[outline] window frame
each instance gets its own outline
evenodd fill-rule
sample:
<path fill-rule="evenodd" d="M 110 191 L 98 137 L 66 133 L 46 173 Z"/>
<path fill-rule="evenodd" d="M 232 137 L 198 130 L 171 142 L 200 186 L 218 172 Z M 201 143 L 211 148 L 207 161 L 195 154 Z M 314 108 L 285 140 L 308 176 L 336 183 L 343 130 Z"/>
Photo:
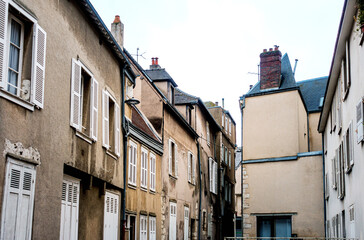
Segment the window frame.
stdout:
<path fill-rule="evenodd" d="M 171 177 L 178 178 L 178 148 L 176 142 L 171 138 L 170 137 L 168 146 L 169 158 L 169 174 Z M 174 144 L 174 154 L 172 152 L 172 147 Z M 173 169 L 173 163 L 174 165 L 174 172 Z M 174 155 L 174 159 L 173 158 Z"/>
<path fill-rule="evenodd" d="M 146 190 L 148 187 L 148 158 L 149 160 L 148 154 L 148 150 L 144 147 L 142 145 L 141 149 L 140 160 L 141 167 L 140 168 L 140 186 L 141 188 Z M 144 183 L 143 181 L 144 178 Z"/>
<path fill-rule="evenodd" d="M 103 132 L 103 146 L 107 151 L 105 152 L 109 153 L 109 151 L 113 153 L 118 157 L 120 157 L 120 141 L 121 135 L 120 130 L 121 132 L 120 108 L 115 97 L 114 97 L 108 89 L 103 89 L 102 100 L 103 104 L 102 105 L 103 117 L 102 122 L 103 128 L 102 126 Z M 112 131 L 110 128 L 110 107 L 109 102 L 110 98 L 113 101 L 114 105 L 114 128 Z M 112 145 L 111 147 L 109 140 L 110 138 L 110 134 L 113 134 L 114 138 L 114 149 L 111 149 Z"/>
<path fill-rule="evenodd" d="M 156 217 L 154 216 L 149 216 L 149 240 L 156 240 Z"/>
<path fill-rule="evenodd" d="M 150 161 L 150 172 L 149 170 L 150 176 L 150 182 L 149 189 L 154 192 L 156 191 L 156 155 L 154 153 L 150 152 L 149 157 Z"/>
<path fill-rule="evenodd" d="M 139 219 L 139 239 L 142 240 L 148 240 L 148 219 L 147 215 L 140 214 Z M 144 226 L 146 228 L 141 228 Z M 142 223 L 143 221 L 144 223 L 144 224 Z"/>
<path fill-rule="evenodd" d="M 138 149 L 138 144 L 133 141 L 129 140 L 129 144 L 128 151 L 129 149 L 128 160 L 128 185 L 134 186 L 135 187 L 137 186 L 136 181 L 137 175 L 136 177 L 137 171 L 137 167 Z M 135 154 L 134 163 L 133 163 L 130 161 L 132 156 L 131 155 L 132 153 L 131 148 L 135 148 Z M 133 170 L 133 176 L 131 173 Z M 132 180 L 131 178 L 132 175 Z"/>
<path fill-rule="evenodd" d="M 210 146 L 210 132 L 209 123 L 210 122 L 206 121 L 206 137 L 207 145 Z"/>

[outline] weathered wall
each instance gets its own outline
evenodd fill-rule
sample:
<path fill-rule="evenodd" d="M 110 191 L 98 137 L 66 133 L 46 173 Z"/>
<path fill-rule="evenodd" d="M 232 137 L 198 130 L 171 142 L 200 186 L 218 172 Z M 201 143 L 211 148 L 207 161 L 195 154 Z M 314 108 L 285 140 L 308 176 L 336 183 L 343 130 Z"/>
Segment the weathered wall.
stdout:
<path fill-rule="evenodd" d="M 309 116 L 309 131 L 310 147 L 310 151 L 321 151 L 322 149 L 322 135 L 317 131 L 320 114 L 319 112 L 315 113 L 310 113 Z"/>

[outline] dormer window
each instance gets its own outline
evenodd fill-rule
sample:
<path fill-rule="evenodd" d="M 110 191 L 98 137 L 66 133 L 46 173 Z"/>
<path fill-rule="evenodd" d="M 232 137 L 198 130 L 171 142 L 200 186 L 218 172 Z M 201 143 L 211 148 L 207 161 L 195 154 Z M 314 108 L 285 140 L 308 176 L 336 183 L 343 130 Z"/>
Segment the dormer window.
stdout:
<path fill-rule="evenodd" d="M 191 118 L 192 120 L 191 115 L 191 107 L 190 106 L 186 106 L 186 120 L 191 126 Z"/>
<path fill-rule="evenodd" d="M 171 86 L 170 97 L 170 101 L 173 106 L 175 103 L 174 99 L 175 95 L 175 90 L 173 86 Z"/>

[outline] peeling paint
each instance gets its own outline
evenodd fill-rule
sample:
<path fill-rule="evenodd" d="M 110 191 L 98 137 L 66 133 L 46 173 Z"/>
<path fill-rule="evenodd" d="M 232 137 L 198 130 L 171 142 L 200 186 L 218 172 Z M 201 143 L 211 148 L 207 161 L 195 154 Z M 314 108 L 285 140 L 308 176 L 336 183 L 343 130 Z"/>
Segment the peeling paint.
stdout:
<path fill-rule="evenodd" d="M 40 155 L 39 151 L 35 148 L 31 147 L 27 148 L 24 147 L 22 143 L 18 142 L 14 143 L 13 144 L 10 140 L 6 139 L 5 140 L 3 155 L 5 157 L 8 153 L 13 154 L 18 156 L 21 158 L 27 159 L 31 161 L 40 165 L 41 163 L 40 159 Z"/>

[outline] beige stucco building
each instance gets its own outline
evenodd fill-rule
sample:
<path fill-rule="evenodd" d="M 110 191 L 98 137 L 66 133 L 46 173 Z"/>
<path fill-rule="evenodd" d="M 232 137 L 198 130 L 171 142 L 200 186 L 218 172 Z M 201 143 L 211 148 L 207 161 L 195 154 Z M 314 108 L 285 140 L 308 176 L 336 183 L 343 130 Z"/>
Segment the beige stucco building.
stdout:
<path fill-rule="evenodd" d="M 265 50 L 261 55 L 260 74 L 260 81 L 240 98 L 243 126 L 242 132 L 243 136 L 243 166 L 241 179 L 243 209 L 240 204 L 236 204 L 243 220 L 243 235 L 253 237 L 284 237 L 288 236 L 309 237 L 324 237 L 324 211 L 322 195 L 323 190 L 322 157 L 320 135 L 317 130 L 320 106 L 327 78 L 320 78 L 296 82 L 287 54 L 282 57 L 280 52 L 276 46 L 275 49 Z"/>
<path fill-rule="evenodd" d="M 364 167 L 363 161 L 364 157 L 363 136 L 363 112 L 364 81 L 363 58 L 364 54 L 363 45 L 364 38 L 359 23 L 352 18 L 358 14 L 357 1 L 347 0 L 344 4 L 331 67 L 318 129 L 323 135 L 325 166 L 325 195 L 326 213 L 325 218 L 326 236 L 334 238 L 351 238 L 364 239 L 364 192 L 362 191 L 364 179 L 363 173 Z"/>

